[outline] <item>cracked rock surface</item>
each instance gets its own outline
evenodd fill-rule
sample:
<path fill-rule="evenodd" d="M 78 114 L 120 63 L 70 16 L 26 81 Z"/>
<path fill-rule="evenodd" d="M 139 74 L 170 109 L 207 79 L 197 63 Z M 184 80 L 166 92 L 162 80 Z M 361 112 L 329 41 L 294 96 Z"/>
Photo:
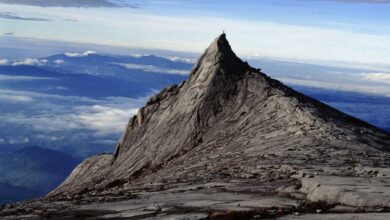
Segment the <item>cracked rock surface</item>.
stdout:
<path fill-rule="evenodd" d="M 2 209 L 2 216 L 14 216 L 27 215 L 38 218 L 42 217 L 70 219 L 76 216 L 92 219 L 255 219 L 279 217 L 285 219 L 320 219 L 320 215 L 335 219 L 364 218 L 372 214 L 373 219 L 388 219 L 390 183 L 390 134 L 384 131 L 293 90 L 240 60 L 231 49 L 223 33 L 206 50 L 195 65 L 186 82 L 166 88 L 149 100 L 129 122 L 126 129 L 113 154 L 105 154 L 94 156 L 81 163 L 59 187 L 42 199 L 11 205 Z"/>

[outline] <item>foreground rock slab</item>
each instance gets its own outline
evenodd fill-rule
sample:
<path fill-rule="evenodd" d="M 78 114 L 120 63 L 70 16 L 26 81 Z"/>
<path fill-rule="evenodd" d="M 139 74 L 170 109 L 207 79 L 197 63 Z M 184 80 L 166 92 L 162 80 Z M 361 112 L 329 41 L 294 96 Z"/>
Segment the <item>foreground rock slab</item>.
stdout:
<path fill-rule="evenodd" d="M 340 204 L 348 206 L 372 209 L 378 208 L 380 210 L 390 207 L 390 177 L 352 177 L 330 176 L 317 176 L 313 178 L 306 178 L 302 179 L 302 187 L 300 190 L 302 193 L 307 194 L 307 199 L 314 202 L 323 201 L 332 204 Z"/>
<path fill-rule="evenodd" d="M 312 178 L 292 179 L 261 183 L 247 180 L 226 182 L 213 182 L 193 185 L 181 184 L 170 185 L 168 189 L 155 191 L 151 190 L 146 191 L 142 190 L 127 192 L 130 198 L 123 197 L 116 202 L 119 196 L 96 193 L 93 197 L 89 196 L 82 197 L 75 201 L 61 201 L 39 200 L 23 203 L 1 210 L 0 215 L 8 219 L 179 219 L 266 219 L 270 218 L 293 219 L 387 219 L 390 213 L 385 199 L 379 204 L 380 199 L 374 199 L 375 195 L 366 190 L 373 190 L 377 193 L 382 193 L 387 196 L 389 192 L 390 179 L 383 177 L 374 177 L 368 178 L 341 176 L 317 176 Z M 287 194 L 288 188 L 293 188 Z M 381 196 L 376 196 L 380 198 L 388 198 Z"/>
<path fill-rule="evenodd" d="M 325 220 L 323 219 L 330 220 L 386 220 L 390 219 L 390 213 L 357 213 L 337 214 L 332 213 L 330 214 L 307 214 L 298 216 L 294 215 L 289 215 L 281 217 L 280 220 Z"/>

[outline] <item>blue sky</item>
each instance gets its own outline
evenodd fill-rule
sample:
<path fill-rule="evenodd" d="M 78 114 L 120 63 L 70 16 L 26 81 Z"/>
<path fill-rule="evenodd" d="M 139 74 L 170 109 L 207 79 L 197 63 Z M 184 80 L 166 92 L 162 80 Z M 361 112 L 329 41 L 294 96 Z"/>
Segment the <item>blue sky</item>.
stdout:
<path fill-rule="evenodd" d="M 239 55 L 294 60 L 301 60 L 307 62 L 328 62 L 350 64 L 390 66 L 390 15 L 390 1 L 338 0 L 331 1 L 315 0 L 265 0 L 261 1 L 249 0 L 244 1 L 220 0 L 180 1 L 176 0 L 116 1 L 101 0 L 65 1 L 0 0 L 0 31 L 3 35 L 87 43 L 93 43 L 126 47 L 173 50 L 199 53 L 224 29 L 234 49 Z M 120 2 L 121 7 L 111 7 Z"/>

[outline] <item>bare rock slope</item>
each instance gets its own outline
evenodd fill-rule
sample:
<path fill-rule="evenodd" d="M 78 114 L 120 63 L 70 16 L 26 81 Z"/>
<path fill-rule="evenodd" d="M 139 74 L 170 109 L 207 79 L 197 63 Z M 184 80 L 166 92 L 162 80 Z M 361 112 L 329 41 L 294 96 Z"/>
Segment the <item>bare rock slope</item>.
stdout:
<path fill-rule="evenodd" d="M 40 202 L 47 203 L 60 200 L 73 200 L 73 210 L 110 210 L 103 214 L 106 218 L 122 216 L 135 216 L 139 219 L 153 217 L 161 219 L 158 213 L 168 215 L 183 213 L 168 208 L 186 207 L 187 213 L 192 213 L 191 219 L 205 218 L 218 219 L 218 215 L 228 218 L 232 215 L 237 219 L 253 218 L 257 216 L 273 217 L 295 212 L 335 210 L 345 212 L 359 208 L 374 211 L 380 206 L 382 212 L 388 211 L 390 204 L 389 185 L 390 163 L 390 134 L 386 132 L 293 90 L 240 60 L 232 50 L 224 34 L 221 34 L 206 50 L 196 63 L 187 81 L 167 88 L 151 98 L 130 121 L 114 153 L 95 156 L 84 161 L 72 173 L 67 180 Z M 120 210 L 107 198 L 128 200 L 127 205 L 133 208 Z M 86 203 L 106 201 L 93 206 L 82 207 L 80 201 Z M 152 203 L 158 203 L 160 208 L 144 208 Z M 171 212 L 161 212 L 161 207 L 166 208 Z M 368 178 L 375 181 L 364 181 Z M 264 211 L 267 207 L 273 210 Z M 296 201 L 301 201 L 297 206 Z"/>

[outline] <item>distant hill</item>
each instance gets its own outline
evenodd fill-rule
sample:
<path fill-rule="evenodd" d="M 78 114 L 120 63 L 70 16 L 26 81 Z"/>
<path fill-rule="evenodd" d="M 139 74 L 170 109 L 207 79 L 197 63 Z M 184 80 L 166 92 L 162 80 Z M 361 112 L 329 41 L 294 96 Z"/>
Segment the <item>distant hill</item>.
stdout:
<path fill-rule="evenodd" d="M 8 154 L 0 155 L 0 202 L 14 201 L 31 198 L 44 195 L 53 189 L 67 177 L 71 171 L 79 162 L 79 160 L 59 151 L 47 149 L 35 146 L 28 146 Z"/>
<path fill-rule="evenodd" d="M 87 52 L 83 54 L 72 53 L 68 54 L 58 54 L 42 58 L 42 60 L 46 60 L 45 66 L 51 67 L 55 70 L 61 70 L 65 72 L 76 73 L 85 73 L 95 75 L 118 75 L 118 71 L 123 73 L 124 69 L 117 64 L 135 64 L 139 67 L 152 66 L 167 70 L 181 70 L 189 72 L 193 65 L 193 63 L 177 60 L 173 60 L 153 55 L 139 56 L 121 56 L 117 55 L 95 54 L 91 54 Z M 146 70 L 145 72 L 151 72 Z M 159 72 L 163 73 L 165 72 L 161 71 Z"/>
<path fill-rule="evenodd" d="M 16 186 L 11 185 L 6 183 L 0 183 L 0 204 L 17 201 L 22 200 L 35 198 L 40 196 L 44 194 L 44 192 L 24 187 Z"/>
<path fill-rule="evenodd" d="M 4 75 L 20 80 L 14 80 L 0 81 L 2 88 L 35 92 L 48 92 L 52 94 L 72 96 L 99 97 L 115 96 L 128 97 L 138 97 L 147 95 L 153 90 L 158 90 L 170 84 L 179 82 L 185 80 L 186 76 L 182 74 L 169 74 L 161 72 L 163 71 L 185 71 L 183 70 L 162 69 L 152 66 L 140 66 L 136 64 L 108 64 L 103 63 L 97 64 L 89 63 L 83 64 L 76 62 L 69 63 L 67 60 L 65 64 L 57 67 L 48 65 L 37 66 L 25 65 L 12 66 L 0 65 L 0 75 Z M 130 65 L 133 69 L 126 68 L 124 65 Z M 54 88 L 65 88 L 63 89 L 52 89 Z M 103 90 L 100 88 L 111 88 Z"/>

